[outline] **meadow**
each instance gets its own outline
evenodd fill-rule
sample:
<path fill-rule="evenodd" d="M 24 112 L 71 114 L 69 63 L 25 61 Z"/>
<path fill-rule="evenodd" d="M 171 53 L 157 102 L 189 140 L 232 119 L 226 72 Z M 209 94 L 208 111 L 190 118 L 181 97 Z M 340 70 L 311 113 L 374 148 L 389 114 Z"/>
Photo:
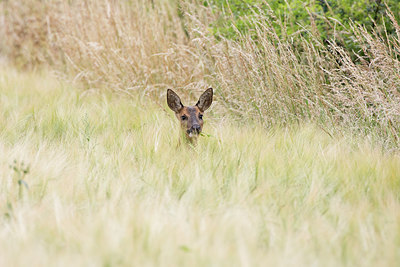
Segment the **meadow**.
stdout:
<path fill-rule="evenodd" d="M 397 32 L 389 36 L 353 23 L 347 31 L 360 51 L 350 51 L 333 41 L 325 47 L 309 27 L 310 38 L 300 35 L 280 36 L 271 25 L 271 13 L 246 18 L 253 23 L 247 33 L 233 27 L 234 39 L 216 35 L 211 25 L 225 14 L 195 1 L 57 1 L 0 1 L 0 35 L 8 37 L 0 39 L 0 241 L 0 266 L 397 266 L 400 261 L 400 90 L 399 68 L 400 29 L 394 16 L 388 10 L 386 19 Z M 203 133 L 195 147 L 181 142 L 179 123 L 166 104 L 166 88 L 172 88 L 181 95 L 184 104 L 193 104 L 209 85 L 215 89 L 214 103 L 205 114 Z"/>
<path fill-rule="evenodd" d="M 400 156 L 396 153 L 389 153 L 365 140 L 347 137 L 333 138 L 316 126 L 311 125 L 265 130 L 257 124 L 233 122 L 225 117 L 213 116 L 212 112 L 207 116 L 203 136 L 196 147 L 180 145 L 178 124 L 173 115 L 157 105 L 135 98 L 103 93 L 82 91 L 52 77 L 51 72 L 25 73 L 3 67 L 0 77 L 1 128 L 0 135 L 1 193 L 0 266 L 9 266 L 263 266 L 268 265 L 313 266 L 396 266 L 400 259 L 400 178 Z"/>

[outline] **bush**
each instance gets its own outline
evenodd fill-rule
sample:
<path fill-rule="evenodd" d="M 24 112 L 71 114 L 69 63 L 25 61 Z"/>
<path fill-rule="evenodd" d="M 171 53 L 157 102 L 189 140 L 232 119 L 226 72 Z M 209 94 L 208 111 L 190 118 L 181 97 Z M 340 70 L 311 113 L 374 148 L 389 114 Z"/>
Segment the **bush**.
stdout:
<path fill-rule="evenodd" d="M 220 14 L 219 18 L 212 24 L 213 32 L 217 38 L 223 37 L 233 39 L 237 38 L 237 31 L 243 33 L 255 28 L 252 20 L 261 14 L 263 18 L 269 20 L 280 38 L 290 39 L 297 38 L 296 35 L 300 35 L 306 37 L 310 40 L 314 37 L 318 37 L 319 42 L 326 44 L 330 41 L 335 40 L 336 44 L 343 46 L 350 51 L 358 49 L 354 41 L 353 35 L 350 27 L 355 24 L 363 26 L 369 31 L 374 30 L 382 34 L 395 35 L 395 28 L 386 12 L 386 4 L 391 9 L 397 20 L 400 18 L 400 3 L 396 0 L 390 0 L 385 2 L 380 0 L 362 0 L 354 1 L 348 0 L 330 1 L 326 0 L 310 1 L 292 0 L 288 1 L 284 0 L 275 0 L 266 2 L 262 0 L 236 0 L 232 1 L 218 0 L 211 0 L 204 3 L 206 6 L 210 5 L 214 10 Z"/>

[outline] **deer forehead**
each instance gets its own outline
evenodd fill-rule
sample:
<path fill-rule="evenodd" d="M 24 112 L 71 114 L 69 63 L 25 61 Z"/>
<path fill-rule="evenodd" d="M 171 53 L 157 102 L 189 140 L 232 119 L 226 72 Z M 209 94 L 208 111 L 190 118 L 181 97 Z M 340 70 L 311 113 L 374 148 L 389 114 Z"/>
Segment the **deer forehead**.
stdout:
<path fill-rule="evenodd" d="M 188 117 L 196 117 L 201 113 L 199 108 L 196 106 L 186 106 L 188 107 L 183 107 L 181 111 L 179 113 L 180 116 L 186 115 Z"/>

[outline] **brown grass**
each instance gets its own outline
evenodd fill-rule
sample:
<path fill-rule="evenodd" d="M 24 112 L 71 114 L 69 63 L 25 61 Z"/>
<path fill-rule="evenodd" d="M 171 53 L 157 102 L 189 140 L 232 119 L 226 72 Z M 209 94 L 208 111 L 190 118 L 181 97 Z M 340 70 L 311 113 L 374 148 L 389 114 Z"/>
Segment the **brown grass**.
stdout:
<path fill-rule="evenodd" d="M 23 67 L 36 67 L 39 63 L 49 65 L 63 75 L 81 83 L 88 89 L 99 88 L 148 96 L 159 102 L 164 102 L 166 88 L 174 88 L 187 97 L 193 97 L 209 85 L 216 89 L 217 103 L 213 111 L 221 115 L 228 113 L 241 120 L 258 120 L 265 126 L 303 121 L 315 121 L 330 132 L 340 132 L 345 129 L 374 138 L 386 146 L 395 147 L 399 145 L 400 125 L 400 36 L 387 37 L 355 25 L 350 29 L 360 50 L 348 51 L 333 42 L 326 46 L 319 45 L 318 36 L 310 41 L 297 35 L 280 37 L 274 31 L 267 17 L 259 16 L 254 19 L 255 28 L 247 34 L 239 34 L 236 40 L 215 40 L 208 27 L 220 14 L 198 4 L 169 1 L 83 1 L 29 1 L 1 2 L 1 9 L 7 38 L 0 47 L 10 60 Z M 393 19 L 393 26 L 400 32 L 397 22 Z M 359 59 L 349 56 L 355 52 Z"/>

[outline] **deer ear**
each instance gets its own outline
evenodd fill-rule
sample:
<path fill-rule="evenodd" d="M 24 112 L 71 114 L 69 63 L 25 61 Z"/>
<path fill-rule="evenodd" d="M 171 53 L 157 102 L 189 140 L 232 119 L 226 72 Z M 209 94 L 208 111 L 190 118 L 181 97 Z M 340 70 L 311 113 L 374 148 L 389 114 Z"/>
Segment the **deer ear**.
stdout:
<path fill-rule="evenodd" d="M 200 110 L 204 112 L 206 110 L 210 107 L 213 100 L 213 90 L 212 88 L 208 88 L 200 97 L 196 105 Z"/>
<path fill-rule="evenodd" d="M 173 90 L 169 89 L 167 91 L 167 103 L 170 109 L 174 111 L 176 113 L 180 111 L 183 107 L 183 105 L 179 97 Z"/>

